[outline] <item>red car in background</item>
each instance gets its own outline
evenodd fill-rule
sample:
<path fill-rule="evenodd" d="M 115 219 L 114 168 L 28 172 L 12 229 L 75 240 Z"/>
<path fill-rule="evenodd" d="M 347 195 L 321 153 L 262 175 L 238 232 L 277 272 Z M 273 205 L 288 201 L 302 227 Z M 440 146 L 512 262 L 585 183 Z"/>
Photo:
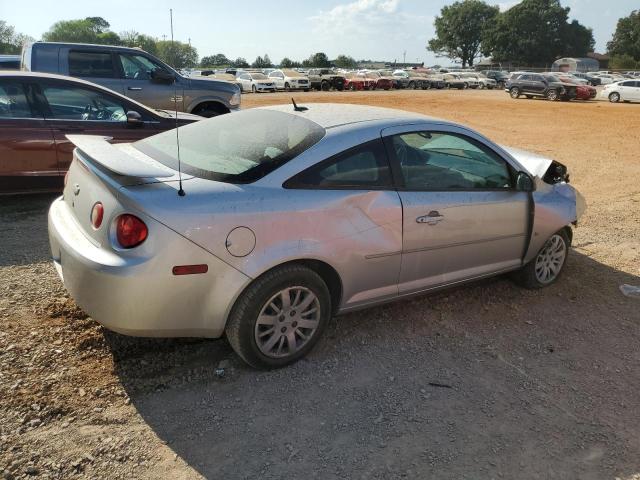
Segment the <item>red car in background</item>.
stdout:
<path fill-rule="evenodd" d="M 74 146 L 66 137 L 67 134 L 81 134 L 111 137 L 114 143 L 135 141 L 176 127 L 175 113 L 161 110 L 154 110 L 106 88 L 75 78 L 51 74 L 16 71 L 3 71 L 0 75 L 0 194 L 62 191 L 64 177 L 71 162 Z M 178 112 L 178 125 L 183 125 L 203 119 L 195 115 Z"/>
<path fill-rule="evenodd" d="M 384 76 L 380 72 L 370 71 L 357 73 L 360 76 L 362 76 L 374 82 L 373 89 L 380 89 L 389 90 L 394 87 L 394 82 L 393 78 Z"/>
<path fill-rule="evenodd" d="M 566 76 L 558 76 L 558 77 L 562 83 L 573 85 L 576 87 L 576 95 L 575 99 L 580 100 L 589 100 L 594 99 L 597 95 L 597 90 L 592 86 L 584 84 L 578 81 Z"/>
<path fill-rule="evenodd" d="M 373 79 L 365 77 L 360 74 L 352 73 L 347 73 L 343 75 L 345 78 L 344 89 L 353 90 L 370 90 L 375 88 L 376 83 Z"/>

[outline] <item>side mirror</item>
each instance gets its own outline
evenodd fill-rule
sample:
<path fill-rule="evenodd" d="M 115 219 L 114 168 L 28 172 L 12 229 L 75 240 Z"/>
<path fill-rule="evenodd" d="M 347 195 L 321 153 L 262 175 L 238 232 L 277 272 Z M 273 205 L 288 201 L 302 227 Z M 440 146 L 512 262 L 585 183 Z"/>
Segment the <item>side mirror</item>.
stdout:
<path fill-rule="evenodd" d="M 126 113 L 127 125 L 130 126 L 134 126 L 139 127 L 143 126 L 142 116 L 136 111 L 131 110 L 133 111 L 129 111 Z"/>
<path fill-rule="evenodd" d="M 524 172 L 519 172 L 516 177 L 516 191 L 531 192 L 535 191 L 535 184 L 531 176 Z"/>
<path fill-rule="evenodd" d="M 172 83 L 176 80 L 172 74 L 161 69 L 156 69 L 151 72 L 151 77 L 152 81 L 159 83 Z"/>

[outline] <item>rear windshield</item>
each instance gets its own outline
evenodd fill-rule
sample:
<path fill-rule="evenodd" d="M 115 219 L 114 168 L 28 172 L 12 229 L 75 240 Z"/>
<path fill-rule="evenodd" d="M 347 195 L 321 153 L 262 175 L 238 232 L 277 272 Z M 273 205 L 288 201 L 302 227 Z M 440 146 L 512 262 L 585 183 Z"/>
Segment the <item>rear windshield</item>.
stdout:
<path fill-rule="evenodd" d="M 325 130 L 317 124 L 299 116 L 277 111 L 262 109 L 252 109 L 231 113 L 193 123 L 179 128 L 181 168 L 183 172 L 197 177 L 232 183 L 248 183 L 258 180 L 311 147 L 323 138 Z M 134 143 L 134 147 L 172 169 L 178 170 L 176 131 L 170 130 Z"/>

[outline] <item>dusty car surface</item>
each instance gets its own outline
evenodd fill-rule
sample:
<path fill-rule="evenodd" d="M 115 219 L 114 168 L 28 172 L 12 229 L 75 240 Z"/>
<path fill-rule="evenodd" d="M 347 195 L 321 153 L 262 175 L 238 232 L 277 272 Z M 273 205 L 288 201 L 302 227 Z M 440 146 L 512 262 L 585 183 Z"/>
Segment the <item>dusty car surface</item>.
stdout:
<path fill-rule="evenodd" d="M 581 195 L 570 185 L 566 167 L 549 159 L 498 145 L 464 126 L 408 112 L 354 105 L 308 104 L 306 110 L 288 105 L 252 109 L 180 127 L 182 183 L 179 178 L 175 132 L 166 132 L 130 145 L 112 145 L 100 137 L 69 136 L 77 147 L 63 196 L 53 202 L 49 212 L 49 232 L 53 261 L 69 292 L 83 309 L 106 327 L 131 336 L 226 336 L 237 353 L 250 364 L 262 368 L 282 367 L 306 355 L 321 336 L 333 315 L 510 271 L 523 286 L 537 289 L 555 283 L 567 259 L 574 224 L 585 208 Z"/>

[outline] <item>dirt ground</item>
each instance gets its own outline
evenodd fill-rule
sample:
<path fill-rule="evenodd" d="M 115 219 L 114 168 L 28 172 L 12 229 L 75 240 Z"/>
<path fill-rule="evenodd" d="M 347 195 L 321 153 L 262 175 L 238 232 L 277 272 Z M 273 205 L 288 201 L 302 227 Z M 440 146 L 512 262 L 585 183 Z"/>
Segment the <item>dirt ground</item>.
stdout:
<path fill-rule="evenodd" d="M 0 197 L 0 470 L 6 478 L 173 478 L 252 479 L 256 478 L 379 479 L 640 479 L 640 300 L 621 295 L 619 284 L 640 285 L 640 105 L 512 100 L 502 91 L 403 91 L 294 93 L 297 103 L 324 102 L 360 103 L 419 112 L 467 124 L 499 142 L 551 156 L 568 165 L 572 183 L 587 197 L 588 211 L 575 232 L 574 244 L 565 274 L 557 284 L 541 291 L 524 291 L 502 277 L 445 292 L 338 317 L 310 356 L 292 367 L 272 372 L 256 372 L 241 363 L 224 340 L 157 340 L 128 338 L 106 331 L 73 306 L 48 259 L 46 210 L 53 196 Z M 244 107 L 288 102 L 292 94 L 244 95 Z"/>

